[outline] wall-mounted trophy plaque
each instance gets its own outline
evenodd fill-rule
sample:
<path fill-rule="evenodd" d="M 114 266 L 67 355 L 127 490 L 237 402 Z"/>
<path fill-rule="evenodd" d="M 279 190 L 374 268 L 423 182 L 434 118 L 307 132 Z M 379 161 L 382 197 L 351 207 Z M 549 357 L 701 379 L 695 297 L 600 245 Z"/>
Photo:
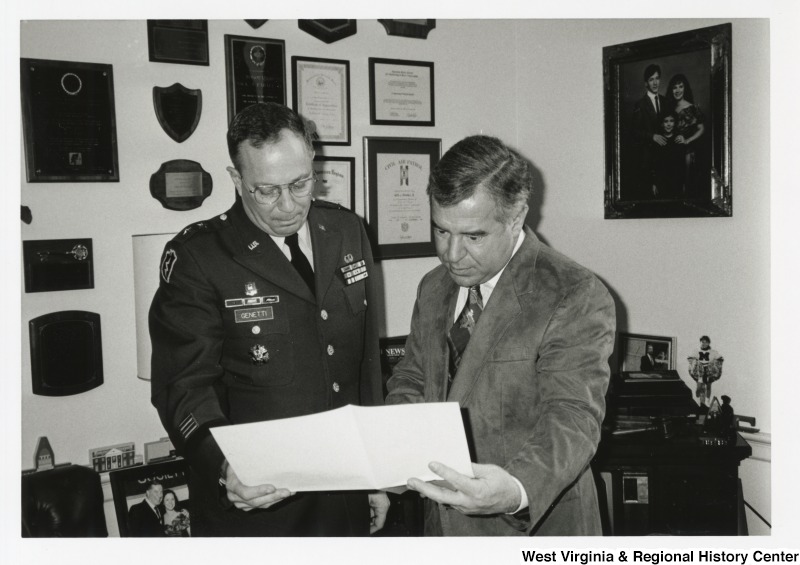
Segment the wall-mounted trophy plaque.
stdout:
<path fill-rule="evenodd" d="M 32 380 L 32 389 L 34 394 L 48 396 L 64 396 L 85 392 L 103 384 L 103 371 L 100 317 L 97 313 L 82 311 L 60 311 L 40 316 L 29 321 Z"/>
<path fill-rule="evenodd" d="M 326 43 L 331 43 L 353 35 L 357 33 L 357 21 L 354 19 L 319 19 L 315 20 L 307 19 L 300 19 L 298 22 L 298 28 Z"/>
<path fill-rule="evenodd" d="M 23 124 L 27 182 L 119 182 L 114 96 L 112 65 L 22 58 L 20 62 Z"/>
<path fill-rule="evenodd" d="M 256 29 L 260 27 L 267 21 L 269 20 L 266 19 L 245 19 L 244 21 L 248 23 L 253 29 Z"/>
<path fill-rule="evenodd" d="M 198 89 L 188 89 L 178 82 L 169 87 L 153 87 L 153 100 L 156 116 L 164 131 L 174 140 L 180 143 L 189 138 L 195 130 L 200 120 L 202 109 L 202 92 Z"/>
<path fill-rule="evenodd" d="M 227 87 L 228 121 L 230 122 L 236 114 L 246 107 L 256 103 L 267 102 L 286 103 L 285 58 L 284 54 L 285 44 L 284 40 L 230 35 L 225 34 L 226 83 Z"/>
<path fill-rule="evenodd" d="M 208 29 L 207 20 L 147 20 L 149 60 L 155 62 L 209 66 Z"/>
<path fill-rule="evenodd" d="M 25 293 L 54 291 L 88 289 L 94 289 L 92 239 L 80 239 L 31 240 L 23 241 L 23 252 L 25 283 Z"/>
<path fill-rule="evenodd" d="M 200 164 L 194 161 L 181 159 L 164 162 L 158 171 L 151 176 L 150 183 L 150 191 L 153 198 L 159 200 L 164 207 L 168 209 L 181 211 L 190 210 L 201 206 L 203 200 L 211 194 L 212 188 L 212 179 L 210 174 L 202 168 Z"/>

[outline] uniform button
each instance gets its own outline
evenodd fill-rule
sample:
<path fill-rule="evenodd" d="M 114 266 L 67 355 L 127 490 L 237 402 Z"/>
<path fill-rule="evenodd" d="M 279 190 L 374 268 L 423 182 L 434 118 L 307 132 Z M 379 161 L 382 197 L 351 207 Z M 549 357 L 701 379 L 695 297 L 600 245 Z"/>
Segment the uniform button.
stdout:
<path fill-rule="evenodd" d="M 220 220 L 224 220 L 223 221 L 227 219 L 227 214 L 224 214 L 224 213 L 220 215 Z"/>
<path fill-rule="evenodd" d="M 258 326 L 253 326 L 251 332 L 252 330 L 252 333 L 257 335 L 260 334 L 261 330 L 262 329 Z"/>
<path fill-rule="evenodd" d="M 328 355 L 331 356 L 334 354 L 334 348 L 332 345 L 328 345 L 327 350 Z"/>
<path fill-rule="evenodd" d="M 364 303 L 364 305 L 367 306 L 368 304 L 367 305 L 367 301 L 365 298 Z"/>
<path fill-rule="evenodd" d="M 336 382 L 334 382 L 332 386 L 333 391 L 338 393 L 340 390 L 340 385 Z"/>
<path fill-rule="evenodd" d="M 323 309 L 320 313 L 321 317 L 323 320 L 327 320 L 328 319 L 328 315 L 327 311 Z"/>

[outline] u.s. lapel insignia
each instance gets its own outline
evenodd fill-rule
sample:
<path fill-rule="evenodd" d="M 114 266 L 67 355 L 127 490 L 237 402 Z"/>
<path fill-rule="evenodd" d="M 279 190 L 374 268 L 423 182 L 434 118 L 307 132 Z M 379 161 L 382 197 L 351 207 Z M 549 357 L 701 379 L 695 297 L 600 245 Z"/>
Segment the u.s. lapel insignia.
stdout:
<path fill-rule="evenodd" d="M 267 349 L 264 345 L 257 344 L 250 348 L 252 363 L 258 365 L 263 365 L 269 361 L 269 353 Z"/>
<path fill-rule="evenodd" d="M 248 282 L 246 283 L 245 284 L 245 294 L 248 296 L 255 296 L 258 292 L 255 282 Z"/>
<path fill-rule="evenodd" d="M 320 224 L 318 224 L 318 228 L 322 231 L 326 231 L 326 229 L 324 225 Z"/>
<path fill-rule="evenodd" d="M 177 261 L 177 254 L 173 249 L 169 248 L 165 253 L 162 262 L 160 270 L 161 275 L 165 282 L 169 283 L 170 279 L 174 266 Z"/>
<path fill-rule="evenodd" d="M 345 263 L 351 263 L 353 260 L 353 255 L 349 253 L 343 257 Z"/>
<path fill-rule="evenodd" d="M 248 243 L 248 248 L 251 252 L 252 251 L 259 245 L 259 243 L 256 239 L 249 244 Z"/>

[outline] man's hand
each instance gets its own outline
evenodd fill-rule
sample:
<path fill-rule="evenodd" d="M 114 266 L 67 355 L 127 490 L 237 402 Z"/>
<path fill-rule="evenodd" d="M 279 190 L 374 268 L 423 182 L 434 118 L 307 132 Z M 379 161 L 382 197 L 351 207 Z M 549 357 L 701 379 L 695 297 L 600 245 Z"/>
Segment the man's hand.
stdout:
<path fill-rule="evenodd" d="M 654 134 L 652 137 L 653 141 L 660 146 L 664 146 L 668 143 L 665 137 L 659 134 Z"/>
<path fill-rule="evenodd" d="M 245 511 L 249 511 L 256 508 L 267 508 L 294 494 L 294 493 L 286 489 L 279 489 L 272 485 L 268 484 L 251 487 L 242 484 L 233 470 L 226 460 L 223 464 L 223 475 L 225 479 L 227 494 L 227 498 L 238 508 Z"/>
<path fill-rule="evenodd" d="M 385 492 L 379 492 L 377 493 L 372 493 L 368 495 L 370 510 L 370 534 L 372 534 L 383 528 L 387 515 L 390 504 L 388 497 Z"/>
<path fill-rule="evenodd" d="M 448 505 L 465 514 L 473 514 L 482 515 L 507 513 L 515 511 L 521 503 L 521 496 L 519 486 L 509 473 L 496 465 L 479 464 L 473 463 L 472 467 L 475 478 L 471 478 L 437 462 L 431 462 L 429 468 L 456 489 L 455 491 L 422 481 L 416 478 L 409 479 L 407 486 L 424 496 L 439 503 Z"/>

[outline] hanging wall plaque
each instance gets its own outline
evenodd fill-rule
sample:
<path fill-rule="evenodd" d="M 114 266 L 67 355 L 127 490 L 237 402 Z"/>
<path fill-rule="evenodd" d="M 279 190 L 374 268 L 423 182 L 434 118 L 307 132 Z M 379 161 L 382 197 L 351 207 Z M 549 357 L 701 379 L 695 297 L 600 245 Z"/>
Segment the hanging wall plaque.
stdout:
<path fill-rule="evenodd" d="M 168 209 L 181 211 L 190 210 L 201 206 L 203 200 L 211 194 L 212 188 L 212 176 L 207 172 L 195 161 L 181 159 L 169 161 L 162 164 L 159 170 L 150 177 L 150 191 L 153 198 L 159 200 L 164 207 Z"/>
<path fill-rule="evenodd" d="M 147 20 L 149 59 L 152 62 L 170 63 L 209 66 L 208 34 L 208 25 L 207 20 Z"/>
<path fill-rule="evenodd" d="M 25 293 L 87 289 L 94 289 L 92 238 L 77 239 L 29 240 L 23 241 L 23 252 L 25 287 Z"/>
<path fill-rule="evenodd" d="M 256 103 L 267 102 L 286 103 L 286 89 L 284 48 L 285 44 L 284 40 L 230 35 L 226 34 L 224 38 L 225 42 L 225 56 L 228 114 L 229 123 L 236 114 L 246 107 Z"/>
<path fill-rule="evenodd" d="M 164 130 L 171 138 L 180 143 L 189 138 L 195 130 L 200 120 L 202 109 L 202 92 L 198 89 L 188 89 L 178 82 L 169 87 L 153 87 L 153 100 L 157 119 Z"/>
<path fill-rule="evenodd" d="M 112 65 L 22 58 L 20 62 L 23 124 L 27 182 L 119 182 L 113 79 Z"/>
<path fill-rule="evenodd" d="M 354 19 L 320 19 L 316 20 L 304 19 L 298 21 L 298 28 L 326 43 L 331 43 L 356 34 L 357 30 L 357 21 Z"/>

